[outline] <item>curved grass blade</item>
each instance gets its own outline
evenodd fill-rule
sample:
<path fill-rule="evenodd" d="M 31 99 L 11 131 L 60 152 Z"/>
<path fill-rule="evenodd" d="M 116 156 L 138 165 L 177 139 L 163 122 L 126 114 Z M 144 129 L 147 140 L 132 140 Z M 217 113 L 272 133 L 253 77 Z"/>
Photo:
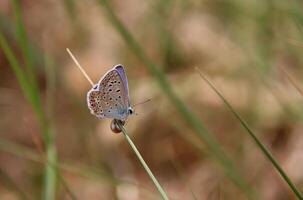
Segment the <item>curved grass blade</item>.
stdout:
<path fill-rule="evenodd" d="M 278 162 L 270 152 L 262 143 L 258 138 L 256 135 L 248 125 L 242 118 L 233 108 L 220 92 L 216 89 L 214 85 L 209 81 L 205 75 L 203 75 L 201 71 L 197 68 L 196 69 L 200 76 L 212 89 L 220 98 L 231 112 L 239 121 L 244 128 L 248 133 L 257 145 L 264 155 L 273 165 L 284 180 L 287 183 L 298 199 L 302 200 L 303 198 L 303 197 L 292 181 L 290 179 L 284 171 Z"/>
<path fill-rule="evenodd" d="M 48 163 L 56 163 L 57 158 L 56 155 L 56 150 L 53 137 L 53 133 L 51 129 L 48 124 L 47 120 L 40 101 L 38 87 L 33 85 L 33 83 L 22 69 L 17 59 L 12 50 L 8 44 L 8 42 L 3 35 L 0 30 L 0 46 L 9 62 L 11 68 L 12 68 L 22 90 L 25 96 L 31 105 L 36 115 L 38 122 L 40 126 L 46 148 L 46 152 L 47 158 Z M 57 175 L 55 169 L 47 165 L 45 168 L 45 174 L 44 199 L 48 200 L 52 200 L 55 198 L 56 188 L 56 177 Z"/>

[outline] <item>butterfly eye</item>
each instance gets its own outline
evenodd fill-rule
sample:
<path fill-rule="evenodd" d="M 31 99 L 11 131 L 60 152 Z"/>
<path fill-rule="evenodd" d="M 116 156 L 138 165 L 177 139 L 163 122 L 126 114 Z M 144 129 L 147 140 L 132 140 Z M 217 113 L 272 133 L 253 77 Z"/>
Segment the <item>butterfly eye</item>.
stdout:
<path fill-rule="evenodd" d="M 128 111 L 130 115 L 134 113 L 134 110 L 131 108 L 129 108 Z"/>

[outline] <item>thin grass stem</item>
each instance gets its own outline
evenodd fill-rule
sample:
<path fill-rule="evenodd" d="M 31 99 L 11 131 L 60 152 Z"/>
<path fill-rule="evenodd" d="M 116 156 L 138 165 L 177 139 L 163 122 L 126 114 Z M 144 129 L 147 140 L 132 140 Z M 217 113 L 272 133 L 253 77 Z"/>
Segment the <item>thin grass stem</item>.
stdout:
<path fill-rule="evenodd" d="M 117 123 L 120 129 L 121 129 L 124 136 L 127 141 L 135 153 L 137 157 L 146 171 L 147 173 L 150 177 L 155 185 L 163 200 L 167 200 L 169 199 L 167 195 L 156 178 L 153 174 L 152 172 L 146 163 L 138 150 L 135 145 L 132 141 L 130 137 L 128 135 L 122 124 L 120 124 L 117 120 Z"/>
<path fill-rule="evenodd" d="M 273 165 L 284 180 L 289 186 L 298 199 L 302 200 L 303 198 L 300 192 L 284 171 L 278 162 L 270 152 L 262 143 L 258 138 L 251 128 L 248 125 L 242 118 L 233 108 L 231 105 L 209 80 L 197 67 L 196 69 L 200 76 L 212 89 L 220 98 L 224 103 L 226 106 L 232 113 L 240 122 L 241 124 L 255 142 L 259 148 L 266 157 Z"/>
<path fill-rule="evenodd" d="M 43 110 L 39 94 L 37 83 L 34 79 L 34 74 L 33 70 L 30 65 L 25 68 L 31 72 L 23 70 L 12 50 L 8 43 L 7 39 L 3 35 L 0 30 L 0 46 L 4 53 L 14 73 L 25 96 L 31 105 L 36 115 L 43 137 L 46 148 L 47 161 L 49 162 L 56 163 L 57 158 L 56 155 L 56 150 L 53 137 L 53 133 L 51 129 L 48 124 L 46 116 Z M 52 200 L 55 198 L 56 188 L 56 171 L 48 165 L 45 166 L 44 193 L 44 200 Z M 19 1 L 12 1 L 15 8 L 15 13 L 18 17 L 16 27 L 19 31 L 19 42 L 25 58 L 30 63 L 31 61 L 27 44 L 27 37 L 24 30 L 19 7 Z"/>
<path fill-rule="evenodd" d="M 56 88 L 56 71 L 54 63 L 52 61 L 51 57 L 49 56 L 46 48 L 44 48 L 44 61 L 46 77 L 47 77 L 46 103 L 47 106 L 46 113 L 50 122 L 50 125 L 54 131 L 55 129 L 55 124 L 53 123 L 55 118 L 53 110 L 54 110 L 54 99 Z M 61 172 L 61 169 L 57 166 L 53 166 L 56 170 L 57 172 L 58 180 L 62 185 L 65 190 L 72 200 L 77 200 L 77 198 L 73 191 L 70 188 Z"/>

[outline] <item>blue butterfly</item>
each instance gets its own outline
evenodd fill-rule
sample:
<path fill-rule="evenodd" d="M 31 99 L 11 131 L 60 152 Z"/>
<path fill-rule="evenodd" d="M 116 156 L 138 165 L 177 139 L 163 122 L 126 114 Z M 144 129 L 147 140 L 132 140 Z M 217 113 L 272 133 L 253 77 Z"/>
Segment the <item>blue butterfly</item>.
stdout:
<path fill-rule="evenodd" d="M 125 122 L 128 116 L 134 113 L 134 111 L 130 104 L 130 99 L 129 94 L 128 83 L 125 71 L 122 65 L 118 64 L 112 69 L 107 72 L 100 80 L 98 84 L 94 85 L 92 89 L 87 93 L 87 101 L 88 107 L 93 115 L 100 119 L 105 118 L 110 118 L 120 120 Z"/>

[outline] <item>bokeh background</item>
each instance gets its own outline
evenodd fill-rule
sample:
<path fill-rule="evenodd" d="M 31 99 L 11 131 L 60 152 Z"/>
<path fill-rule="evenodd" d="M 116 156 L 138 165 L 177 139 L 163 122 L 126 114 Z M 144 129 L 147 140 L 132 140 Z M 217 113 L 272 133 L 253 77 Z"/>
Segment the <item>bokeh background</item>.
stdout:
<path fill-rule="evenodd" d="M 46 0 L 35 1 L 0 0 L 1 51 L 0 59 L 0 199 L 8 200 L 23 199 L 82 199 L 88 200 L 119 199 L 128 200 L 160 198 L 154 186 L 121 133 L 116 135 L 110 131 L 110 120 L 98 120 L 87 110 L 86 95 L 91 86 L 66 52 L 69 47 L 93 81 L 97 82 L 104 73 L 118 63 L 124 64 L 128 77 L 132 105 L 151 99 L 151 101 L 135 107 L 137 115 L 130 116 L 125 128 L 151 169 L 171 199 L 202 199 L 206 200 L 243 199 L 287 200 L 297 199 L 289 187 L 223 102 L 200 77 L 195 69 L 197 67 L 206 74 L 238 113 L 242 116 L 262 142 L 272 153 L 298 189 L 303 191 L 303 149 L 302 120 L 303 40 L 303 6 L 301 1 L 225 0 L 166 0 L 144 1 L 137 0 L 119 1 L 104 1 Z M 121 37 L 118 24 L 111 13 L 114 13 L 141 47 L 137 52 L 129 37 Z M 233 165 L 233 171 L 240 177 L 233 181 L 225 170 L 229 165 L 218 161 L 218 155 L 225 155 Z M 201 132 L 216 140 L 211 148 Z M 169 95 L 171 87 L 180 100 L 179 104 Z M 161 77 L 167 79 L 170 86 L 167 90 L 161 82 Z M 151 73 L 154 65 L 164 73 Z M 195 126 L 191 123 L 192 115 L 199 125 Z M 149 61 L 142 59 L 141 52 L 147 55 Z M 199 133 L 196 127 L 203 127 Z"/>

